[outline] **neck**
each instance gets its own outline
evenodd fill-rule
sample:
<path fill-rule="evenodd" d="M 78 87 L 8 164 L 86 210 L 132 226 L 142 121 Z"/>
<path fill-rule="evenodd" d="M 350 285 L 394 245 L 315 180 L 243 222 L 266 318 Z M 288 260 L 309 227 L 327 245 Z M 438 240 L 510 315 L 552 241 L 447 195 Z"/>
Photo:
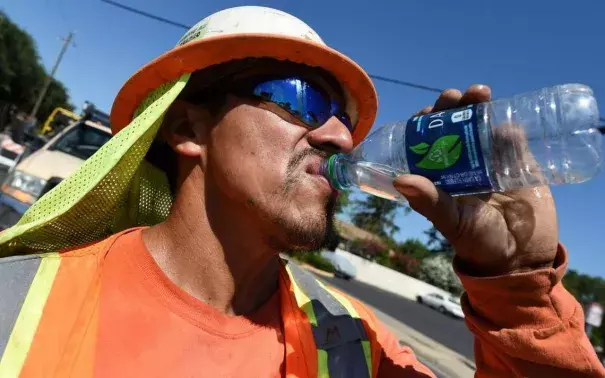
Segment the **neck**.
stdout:
<path fill-rule="evenodd" d="M 167 221 L 143 231 L 143 240 L 156 262 L 168 277 L 180 287 L 194 297 L 229 315 L 246 315 L 255 311 L 274 294 L 278 286 L 278 251 L 273 250 L 264 242 L 261 234 L 251 226 L 254 222 L 237 216 L 230 208 L 229 201 L 220 201 L 213 197 L 209 200 L 203 186 L 202 171 L 193 170 L 181 185 Z"/>

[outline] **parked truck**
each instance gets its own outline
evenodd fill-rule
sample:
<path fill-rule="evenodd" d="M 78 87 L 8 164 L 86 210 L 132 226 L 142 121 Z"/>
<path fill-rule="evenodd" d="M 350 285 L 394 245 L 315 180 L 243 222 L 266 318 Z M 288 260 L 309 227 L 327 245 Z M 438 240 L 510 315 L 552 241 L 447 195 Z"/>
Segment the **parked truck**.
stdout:
<path fill-rule="evenodd" d="M 80 118 L 60 131 L 39 149 L 20 160 L 8 173 L 0 189 L 0 230 L 7 228 L 15 224 L 26 210 L 39 198 L 79 168 L 83 162 L 91 156 L 112 137 L 108 122 L 108 117 L 98 117 L 91 113 Z M 95 113 L 105 114 L 96 110 Z"/>

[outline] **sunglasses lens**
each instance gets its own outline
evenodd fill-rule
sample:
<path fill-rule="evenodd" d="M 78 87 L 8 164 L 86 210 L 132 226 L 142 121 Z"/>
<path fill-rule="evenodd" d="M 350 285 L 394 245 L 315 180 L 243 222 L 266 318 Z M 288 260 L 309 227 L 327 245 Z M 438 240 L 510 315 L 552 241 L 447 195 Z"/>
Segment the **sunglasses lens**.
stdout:
<path fill-rule="evenodd" d="M 254 87 L 253 94 L 262 99 L 276 104 L 296 117 L 305 124 L 312 127 L 318 127 L 324 124 L 332 115 L 332 110 L 330 98 L 324 91 L 312 84 L 297 78 L 287 78 L 261 82 Z"/>
<path fill-rule="evenodd" d="M 353 128 L 351 120 L 347 113 L 343 113 L 337 117 L 351 132 L 353 132 Z"/>

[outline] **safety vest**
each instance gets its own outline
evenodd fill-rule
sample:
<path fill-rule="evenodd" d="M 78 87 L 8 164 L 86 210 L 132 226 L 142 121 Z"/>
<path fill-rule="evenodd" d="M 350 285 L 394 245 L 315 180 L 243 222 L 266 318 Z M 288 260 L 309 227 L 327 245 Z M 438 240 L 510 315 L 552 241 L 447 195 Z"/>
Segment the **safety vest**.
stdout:
<path fill-rule="evenodd" d="M 88 341 L 85 333 L 95 321 L 103 258 L 119 233 L 101 242 L 67 252 L 17 256 L 0 259 L 0 372 L 0 378 L 42 376 L 62 377 L 67 376 L 87 377 L 93 375 L 94 351 L 87 360 L 85 350 L 94 350 L 94 345 L 80 346 Z M 313 276 L 290 261 L 282 260 L 279 283 L 284 335 L 286 375 L 290 377 L 372 377 L 376 375 L 379 346 L 367 336 L 372 334 L 370 320 L 364 316 L 346 296 L 326 287 Z"/>

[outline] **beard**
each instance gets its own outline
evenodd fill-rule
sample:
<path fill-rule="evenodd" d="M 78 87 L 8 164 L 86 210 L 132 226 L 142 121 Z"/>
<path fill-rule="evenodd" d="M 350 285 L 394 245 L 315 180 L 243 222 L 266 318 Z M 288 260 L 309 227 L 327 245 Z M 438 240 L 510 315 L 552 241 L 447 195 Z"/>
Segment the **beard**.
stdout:
<path fill-rule="evenodd" d="M 274 223 L 282 232 L 279 249 L 290 251 L 318 250 L 334 244 L 339 238 L 334 227 L 334 217 L 337 198 L 333 196 L 327 196 L 321 205 L 321 211 L 314 211 L 301 205 L 301 210 L 295 214 L 289 209 L 293 206 L 296 184 L 304 180 L 304 176 L 296 169 L 303 161 L 306 156 L 318 155 L 325 159 L 330 155 L 326 152 L 313 149 L 307 149 L 294 156 L 287 166 L 286 179 L 279 191 L 277 198 L 284 198 L 283 205 L 277 216 L 273 219 Z"/>
<path fill-rule="evenodd" d="M 276 220 L 279 226 L 284 232 L 284 245 L 282 249 L 293 251 L 316 250 L 323 249 L 333 244 L 338 240 L 338 236 L 334 227 L 334 212 L 336 201 L 334 197 L 330 197 L 325 205 L 323 213 L 315 213 L 311 215 L 306 214 L 302 217 L 281 217 Z"/>

